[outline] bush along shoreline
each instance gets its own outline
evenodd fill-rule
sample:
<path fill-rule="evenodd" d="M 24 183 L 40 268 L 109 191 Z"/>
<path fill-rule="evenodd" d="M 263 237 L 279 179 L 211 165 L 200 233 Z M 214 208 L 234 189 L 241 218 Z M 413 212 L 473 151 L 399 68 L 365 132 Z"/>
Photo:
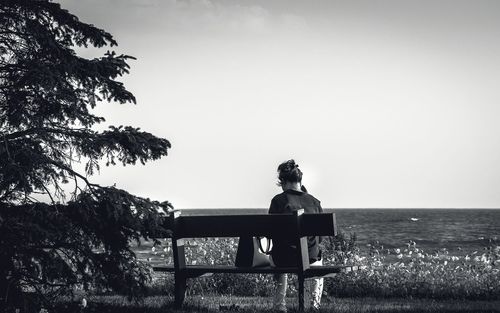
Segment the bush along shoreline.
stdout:
<path fill-rule="evenodd" d="M 353 272 L 340 274 L 325 279 L 324 297 L 361 297 L 455 299 L 482 300 L 500 300 L 500 244 L 495 240 L 490 239 L 482 251 L 476 251 L 468 255 L 456 255 L 445 249 L 430 252 L 422 250 L 412 239 L 404 247 L 386 249 L 377 242 L 370 243 L 367 248 L 362 250 L 357 246 L 355 234 L 347 235 L 341 234 L 334 238 L 328 238 L 322 242 L 324 260 L 325 264 L 349 264 L 360 265 L 362 269 Z M 190 279 L 187 295 L 269 296 L 272 292 L 274 284 L 272 275 L 240 274 L 216 274 L 206 278 Z M 186 241 L 186 255 L 188 264 L 197 264 L 228 265 L 233 264 L 238 242 L 237 238 L 200 239 Z M 172 264 L 170 240 L 165 240 L 159 245 L 151 247 L 148 255 L 144 253 L 140 255 L 146 263 L 157 265 L 164 264 Z M 154 273 L 150 288 L 150 294 L 173 294 L 173 274 Z M 296 278 L 292 274 L 288 294 L 293 297 L 297 292 Z"/>

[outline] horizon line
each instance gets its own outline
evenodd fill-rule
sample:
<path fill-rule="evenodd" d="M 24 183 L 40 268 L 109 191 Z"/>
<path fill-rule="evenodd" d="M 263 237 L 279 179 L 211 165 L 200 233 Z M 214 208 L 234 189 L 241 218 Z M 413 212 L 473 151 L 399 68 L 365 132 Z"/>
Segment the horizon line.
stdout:
<path fill-rule="evenodd" d="M 389 209 L 387 210 L 396 209 L 420 210 L 424 209 L 435 210 L 439 209 L 446 210 L 468 210 L 466 209 L 473 210 L 499 210 L 499 207 L 344 207 L 340 208 L 336 207 L 326 207 L 322 209 L 332 210 L 333 209 L 350 210 L 350 209 L 354 210 L 359 209 Z M 265 207 L 199 207 L 197 208 L 175 208 L 178 210 L 208 210 L 233 209 L 237 210 L 240 209 L 255 210 L 259 210 L 268 209 Z"/>

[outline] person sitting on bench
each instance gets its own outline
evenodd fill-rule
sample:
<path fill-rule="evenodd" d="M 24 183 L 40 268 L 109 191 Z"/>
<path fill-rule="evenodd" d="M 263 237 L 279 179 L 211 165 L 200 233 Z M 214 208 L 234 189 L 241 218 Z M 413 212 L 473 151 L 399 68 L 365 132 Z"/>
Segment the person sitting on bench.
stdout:
<path fill-rule="evenodd" d="M 269 210 L 269 214 L 288 214 L 303 208 L 306 213 L 322 213 L 323 211 L 319 200 L 309 194 L 305 188 L 301 183 L 303 174 L 293 159 L 291 159 L 279 165 L 278 170 L 278 185 L 282 187 L 283 192 L 277 195 L 272 199 Z M 297 244 L 294 239 L 283 237 L 274 237 L 270 260 L 272 266 L 278 267 L 295 266 L 297 262 Z M 323 278 L 318 278 L 307 281 L 305 287 L 305 306 L 311 305 L 315 309 L 319 309 L 323 287 Z M 276 288 L 274 298 L 274 308 L 279 311 L 285 312 L 286 308 L 287 274 L 275 274 Z M 317 236 L 313 236 L 307 238 L 308 244 L 309 262 L 311 266 L 318 266 L 322 265 L 321 252 L 319 245 L 321 238 Z"/>

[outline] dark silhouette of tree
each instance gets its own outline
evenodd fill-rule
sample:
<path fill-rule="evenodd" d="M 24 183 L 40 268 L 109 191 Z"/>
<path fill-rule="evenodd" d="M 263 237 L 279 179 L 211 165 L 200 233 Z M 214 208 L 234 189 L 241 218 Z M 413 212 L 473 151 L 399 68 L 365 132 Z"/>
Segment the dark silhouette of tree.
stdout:
<path fill-rule="evenodd" d="M 75 52 L 76 47 L 96 47 L 113 46 L 117 44 L 110 34 L 92 25 L 84 23 L 56 3 L 46 0 L 1 0 L 0 8 L 0 311 L 30 293 L 37 302 L 63 292 L 69 292 L 76 286 L 83 288 L 110 288 L 131 296 L 139 296 L 149 276 L 148 268 L 136 260 L 130 245 L 131 241 L 155 235 L 162 231 L 160 219 L 171 206 L 168 202 L 160 203 L 132 195 L 125 191 L 92 183 L 88 177 L 98 170 L 101 161 L 107 165 L 144 163 L 165 156 L 170 145 L 169 141 L 129 126 L 111 127 L 104 131 L 93 130 L 93 126 L 104 121 L 103 117 L 94 115 L 92 108 L 103 102 L 135 103 L 135 97 L 116 79 L 128 72 L 130 56 L 107 52 L 100 58 L 85 59 Z M 78 162 L 85 164 L 85 170 L 78 171 L 75 166 Z M 40 195 L 44 195 L 51 201 L 39 202 Z"/>

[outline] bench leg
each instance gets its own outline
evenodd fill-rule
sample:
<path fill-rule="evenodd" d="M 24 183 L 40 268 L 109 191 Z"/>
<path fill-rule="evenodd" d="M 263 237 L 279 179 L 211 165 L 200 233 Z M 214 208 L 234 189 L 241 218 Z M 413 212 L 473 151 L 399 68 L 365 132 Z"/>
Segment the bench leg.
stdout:
<path fill-rule="evenodd" d="M 181 308 L 183 304 L 185 298 L 186 286 L 186 279 L 185 275 L 181 274 L 176 274 L 175 277 L 175 307 L 177 308 Z"/>
<path fill-rule="evenodd" d="M 299 311 L 302 312 L 304 311 L 304 277 L 303 275 L 299 275 L 298 278 L 298 289 L 299 307 Z"/>

